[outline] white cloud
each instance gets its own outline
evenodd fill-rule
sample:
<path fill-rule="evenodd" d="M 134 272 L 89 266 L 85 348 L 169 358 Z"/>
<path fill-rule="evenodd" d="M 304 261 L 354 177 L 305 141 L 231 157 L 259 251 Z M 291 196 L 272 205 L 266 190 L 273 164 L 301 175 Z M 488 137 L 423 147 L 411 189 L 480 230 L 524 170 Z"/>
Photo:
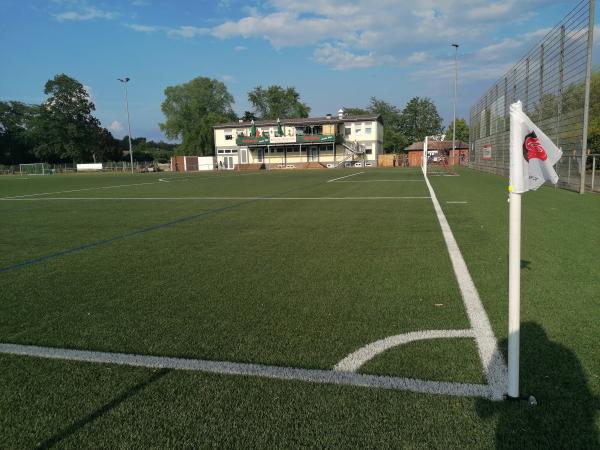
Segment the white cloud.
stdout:
<path fill-rule="evenodd" d="M 506 39 L 500 42 L 489 42 L 498 31 L 505 29 L 509 19 L 514 23 L 526 23 L 543 6 L 549 2 L 567 4 L 566 0 L 531 0 L 524 2 L 513 0 L 498 1 L 476 0 L 378 0 L 375 6 L 371 0 L 270 0 L 261 7 L 246 8 L 245 16 L 240 19 L 227 21 L 213 28 L 211 33 L 220 39 L 241 38 L 267 39 L 275 48 L 290 46 L 315 46 L 312 59 L 337 69 L 364 67 L 385 64 L 415 65 L 431 59 L 454 59 L 449 47 L 450 42 L 460 42 L 462 49 L 470 47 L 472 55 L 483 60 L 500 62 L 504 58 L 515 60 L 522 55 L 515 53 L 524 50 L 516 39 Z M 536 36 L 543 37 L 544 29 L 523 35 L 529 43 Z M 441 50 L 448 47 L 449 51 Z"/>
<path fill-rule="evenodd" d="M 428 56 L 426 52 L 414 52 L 407 58 L 406 58 L 405 62 L 409 64 L 416 64 L 421 63 L 427 60 Z"/>
<path fill-rule="evenodd" d="M 363 68 L 378 65 L 378 61 L 372 53 L 364 54 L 356 54 L 334 45 L 327 43 L 318 47 L 314 52 L 313 57 L 316 62 L 332 66 L 336 69 L 340 70 L 358 68 Z"/>
<path fill-rule="evenodd" d="M 193 26 L 181 26 L 177 28 L 169 28 L 166 33 L 170 36 L 180 37 L 184 38 L 189 39 L 193 38 L 197 36 L 209 34 L 211 29 L 205 28 L 201 28 Z"/>
<path fill-rule="evenodd" d="M 247 50 L 247 47 L 246 46 L 238 45 L 239 46 L 235 46 L 234 49 L 235 51 L 239 52 Z"/>
<path fill-rule="evenodd" d="M 138 24 L 128 24 L 127 27 L 128 27 L 135 31 L 147 33 L 153 33 L 160 30 L 160 27 L 146 25 Z"/>
<path fill-rule="evenodd" d="M 75 10 L 67 11 L 54 15 L 55 19 L 60 22 L 67 21 L 84 21 L 98 19 L 105 19 L 109 20 L 114 19 L 117 15 L 117 13 L 108 11 L 104 11 L 93 7 L 86 7 L 77 11 Z"/>
<path fill-rule="evenodd" d="M 109 129 L 110 131 L 115 133 L 119 133 L 124 131 L 124 127 L 119 121 L 115 120 L 110 124 Z"/>
<path fill-rule="evenodd" d="M 224 82 L 228 82 L 233 83 L 237 82 L 236 78 L 232 75 L 226 74 L 224 76 L 223 74 L 221 78 Z"/>
<path fill-rule="evenodd" d="M 297 14 L 286 12 L 278 12 L 263 16 L 249 16 L 236 21 L 228 21 L 214 28 L 211 32 L 216 36 L 223 39 L 240 36 L 246 38 L 257 37 L 267 39 L 274 47 L 297 46 L 317 43 L 323 38 L 331 35 L 338 26 L 332 18 L 301 18 Z"/>

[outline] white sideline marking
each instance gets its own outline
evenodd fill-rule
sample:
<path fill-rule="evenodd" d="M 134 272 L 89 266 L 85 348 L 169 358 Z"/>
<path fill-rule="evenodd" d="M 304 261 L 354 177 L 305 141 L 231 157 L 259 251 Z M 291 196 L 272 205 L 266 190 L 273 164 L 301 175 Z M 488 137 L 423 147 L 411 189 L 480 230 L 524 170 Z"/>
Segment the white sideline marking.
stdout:
<path fill-rule="evenodd" d="M 354 176 L 365 173 L 364 171 L 362 172 L 360 172 L 337 178 L 328 180 L 327 182 L 332 182 L 346 178 Z"/>
<path fill-rule="evenodd" d="M 499 348 L 487 315 L 463 257 L 434 191 L 426 175 L 424 175 L 444 238 L 471 325 L 474 332 L 480 357 L 482 361 L 487 381 L 496 398 L 502 398 L 507 388 L 507 368 Z"/>
<path fill-rule="evenodd" d="M 446 201 L 447 204 L 466 204 L 469 202 L 465 201 Z"/>
<path fill-rule="evenodd" d="M 334 370 L 346 372 L 355 372 L 367 362 L 379 354 L 394 347 L 421 340 L 448 338 L 470 338 L 475 337 L 473 330 L 470 329 L 466 330 L 431 330 L 411 332 L 389 337 L 376 341 L 365 346 L 352 353 L 339 362 L 334 368 Z"/>
<path fill-rule="evenodd" d="M 429 199 L 432 197 L 426 196 L 377 196 L 375 197 L 55 197 L 33 198 L 0 198 L 0 200 L 7 201 L 54 201 L 67 200 L 72 201 L 83 200 L 92 201 L 105 200 L 129 201 L 138 200 L 228 200 L 254 200 L 267 201 L 290 200 L 386 200 L 390 199 L 394 200 L 403 199 Z"/>
<path fill-rule="evenodd" d="M 152 182 L 138 183 L 119 185 L 115 185 L 107 186 L 76 189 L 70 190 L 50 192 L 21 195 L 1 198 L 4 200 L 13 199 L 22 199 L 39 196 L 67 193 L 78 192 L 93 190 L 108 189 L 124 187 L 156 184 L 160 181 L 154 181 Z M 185 178 L 179 178 L 172 181 L 177 181 L 187 179 Z"/>
<path fill-rule="evenodd" d="M 397 390 L 404 390 L 421 393 L 489 398 L 495 399 L 493 391 L 487 385 L 436 381 L 419 380 L 407 378 L 369 375 L 329 370 L 305 369 L 257 364 L 166 357 L 78 350 L 13 344 L 0 344 L 0 353 L 24 356 L 83 362 L 112 364 L 150 368 L 198 371 L 226 375 L 252 376 L 273 379 L 302 381 L 316 383 Z"/>
<path fill-rule="evenodd" d="M 343 183 L 361 183 L 380 182 L 422 182 L 422 180 L 418 179 L 414 180 L 404 179 L 374 179 L 370 180 L 354 180 L 338 181 L 336 182 Z"/>

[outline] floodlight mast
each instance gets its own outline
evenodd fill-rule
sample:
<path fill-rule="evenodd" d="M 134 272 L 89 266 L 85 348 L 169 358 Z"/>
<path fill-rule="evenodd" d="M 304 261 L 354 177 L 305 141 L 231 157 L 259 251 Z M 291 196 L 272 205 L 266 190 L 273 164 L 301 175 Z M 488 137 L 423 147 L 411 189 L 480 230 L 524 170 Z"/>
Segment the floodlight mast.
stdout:
<path fill-rule="evenodd" d="M 457 80 L 458 76 L 457 61 L 457 53 L 459 46 L 459 44 L 454 43 L 450 45 L 455 48 L 455 69 L 454 90 L 454 94 L 453 117 L 453 127 L 452 150 L 452 156 L 454 157 L 455 148 L 456 130 L 456 114 L 457 92 Z"/>
<path fill-rule="evenodd" d="M 126 107 L 128 123 L 128 132 L 129 148 L 131 168 L 131 173 L 134 174 L 133 160 L 132 145 L 131 134 L 130 117 L 128 105 L 128 99 L 127 84 L 130 80 L 129 76 L 123 79 L 119 78 L 117 80 L 124 84 L 125 93 Z"/>

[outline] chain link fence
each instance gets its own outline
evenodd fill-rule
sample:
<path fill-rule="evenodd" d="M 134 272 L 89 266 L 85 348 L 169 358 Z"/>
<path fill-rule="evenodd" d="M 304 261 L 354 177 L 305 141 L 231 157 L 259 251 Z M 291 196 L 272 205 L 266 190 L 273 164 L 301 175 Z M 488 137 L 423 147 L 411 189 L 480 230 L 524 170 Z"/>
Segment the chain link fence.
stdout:
<path fill-rule="evenodd" d="M 525 113 L 563 150 L 563 156 L 555 167 L 560 178 L 558 186 L 582 192 L 584 188 L 590 189 L 586 175 L 587 151 L 586 147 L 589 92 L 589 82 L 591 74 L 591 51 L 593 42 L 594 0 L 582 0 L 571 12 L 501 78 L 472 106 L 470 114 L 470 166 L 475 169 L 508 176 L 509 170 L 509 106 L 520 99 Z"/>

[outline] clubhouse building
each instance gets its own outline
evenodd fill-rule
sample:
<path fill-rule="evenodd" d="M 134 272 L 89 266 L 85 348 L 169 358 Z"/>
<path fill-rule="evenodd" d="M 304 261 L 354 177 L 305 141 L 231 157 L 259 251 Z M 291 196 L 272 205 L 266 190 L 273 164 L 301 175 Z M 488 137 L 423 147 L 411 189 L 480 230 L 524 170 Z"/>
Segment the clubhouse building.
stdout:
<path fill-rule="evenodd" d="M 215 153 L 216 163 L 220 169 L 269 168 L 291 169 L 296 168 L 371 167 L 377 166 L 377 156 L 383 153 L 383 122 L 381 116 L 373 115 L 347 116 L 341 109 L 336 116 L 328 115 L 321 117 L 224 123 L 214 126 Z"/>

